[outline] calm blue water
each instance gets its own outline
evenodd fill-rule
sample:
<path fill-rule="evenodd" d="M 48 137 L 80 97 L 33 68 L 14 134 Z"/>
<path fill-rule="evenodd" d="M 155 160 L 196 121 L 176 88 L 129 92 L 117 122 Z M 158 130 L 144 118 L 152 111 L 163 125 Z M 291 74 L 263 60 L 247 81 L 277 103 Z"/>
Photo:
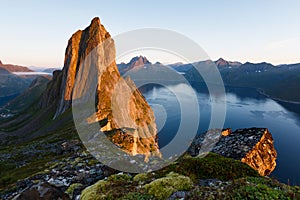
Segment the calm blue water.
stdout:
<path fill-rule="evenodd" d="M 287 183 L 300 185 L 300 133 L 300 105 L 285 103 L 280 103 L 261 95 L 252 89 L 238 88 L 226 88 L 226 118 L 224 128 L 230 127 L 234 130 L 239 128 L 262 127 L 268 128 L 272 134 L 274 139 L 275 145 L 278 155 L 277 162 L 277 166 L 275 170 L 271 175 L 283 182 Z M 196 93 L 199 104 L 200 120 L 197 133 L 200 134 L 206 131 L 210 122 L 211 112 L 211 101 L 208 93 L 204 87 L 200 86 L 193 89 L 184 84 L 177 84 L 166 87 L 156 86 L 149 86 L 141 90 L 148 101 L 154 110 L 157 119 L 159 143 L 160 147 L 163 147 L 169 143 L 177 132 L 181 118 L 181 113 L 178 98 L 174 95 L 179 93 L 188 98 L 181 98 L 181 101 L 189 102 L 189 96 L 193 91 L 197 91 Z M 191 108 L 184 112 L 192 113 L 196 112 L 196 108 Z M 220 100 L 219 104 L 225 103 Z M 190 118 L 191 122 L 195 119 Z M 187 134 L 191 134 L 187 130 Z"/>

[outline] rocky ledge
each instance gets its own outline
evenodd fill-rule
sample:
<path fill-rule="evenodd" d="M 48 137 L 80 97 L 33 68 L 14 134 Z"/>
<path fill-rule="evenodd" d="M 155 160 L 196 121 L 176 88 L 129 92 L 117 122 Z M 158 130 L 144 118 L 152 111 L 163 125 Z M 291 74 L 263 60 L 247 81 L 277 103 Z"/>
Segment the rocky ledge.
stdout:
<path fill-rule="evenodd" d="M 242 161 L 250 166 L 256 170 L 260 175 L 265 176 L 269 175 L 275 168 L 276 164 L 277 153 L 274 147 L 273 143 L 273 139 L 271 133 L 265 128 L 251 128 L 247 129 L 238 129 L 233 132 L 229 129 L 219 130 L 220 129 L 211 130 L 197 137 L 193 142 L 188 152 L 193 156 L 200 156 L 209 151 L 216 153 L 225 157 L 231 158 Z"/>

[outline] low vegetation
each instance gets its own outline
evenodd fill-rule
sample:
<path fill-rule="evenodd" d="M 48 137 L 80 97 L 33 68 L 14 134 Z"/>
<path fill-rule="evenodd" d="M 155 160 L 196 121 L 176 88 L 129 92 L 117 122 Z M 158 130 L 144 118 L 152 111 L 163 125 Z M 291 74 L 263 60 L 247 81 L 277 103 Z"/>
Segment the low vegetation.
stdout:
<path fill-rule="evenodd" d="M 148 194 L 152 195 L 158 199 L 165 199 L 170 196 L 174 192 L 183 190 L 184 191 L 188 191 L 192 189 L 193 183 L 189 177 L 185 176 L 172 172 L 163 177 L 158 179 L 157 179 L 143 186 L 144 190 L 145 189 Z"/>
<path fill-rule="evenodd" d="M 193 158 L 189 156 L 185 156 L 175 163 L 165 168 L 155 172 L 138 174 L 133 176 L 128 174 L 118 174 L 110 176 L 105 180 L 101 180 L 95 184 L 83 190 L 81 197 L 83 200 L 98 199 L 123 199 L 127 200 L 134 199 L 142 199 L 140 200 L 155 199 L 178 199 L 182 198 L 189 199 L 234 199 L 238 200 L 251 199 L 300 199 L 300 187 L 296 186 L 289 186 L 281 183 L 274 179 L 259 176 L 257 172 L 243 163 L 214 154 L 210 153 L 206 158 Z M 207 185 L 200 182 L 207 182 Z"/>

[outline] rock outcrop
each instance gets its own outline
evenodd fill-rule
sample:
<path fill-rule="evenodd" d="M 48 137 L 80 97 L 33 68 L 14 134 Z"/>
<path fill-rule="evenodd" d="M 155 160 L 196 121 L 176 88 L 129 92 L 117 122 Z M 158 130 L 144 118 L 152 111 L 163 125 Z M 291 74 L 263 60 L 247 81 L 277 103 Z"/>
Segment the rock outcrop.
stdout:
<path fill-rule="evenodd" d="M 268 175 L 275 169 L 276 165 L 276 161 L 277 153 L 274 147 L 273 143 L 273 139 L 271 133 L 267 130 L 269 129 L 265 129 L 259 141 L 241 160 L 243 162 L 247 164 L 258 171 L 260 175 L 264 176 Z"/>
<path fill-rule="evenodd" d="M 154 114 L 153 111 L 130 78 L 123 79 L 118 70 L 115 60 L 116 55 L 114 41 L 101 23 L 99 18 L 94 18 L 89 26 L 85 30 L 80 30 L 73 34 L 66 49 L 64 66 L 62 72 L 54 72 L 53 81 L 50 83 L 41 103 L 42 107 L 51 104 L 51 102 L 57 102 L 57 107 L 54 119 L 70 108 L 74 99 L 79 99 L 92 98 L 96 96 L 96 112 L 87 118 L 88 123 L 96 123 L 100 122 L 102 131 L 111 133 L 116 131 L 116 135 L 112 139 L 119 142 L 115 144 L 132 155 L 141 154 L 148 156 L 152 154 L 160 155 L 157 142 L 157 133 Z M 117 135 L 122 132 L 123 141 L 119 140 Z"/>
<path fill-rule="evenodd" d="M 220 130 L 210 130 L 205 134 L 198 137 L 194 140 L 188 152 L 194 156 L 202 153 L 206 153 L 207 151 L 211 151 L 220 155 L 242 161 L 258 171 L 260 175 L 265 176 L 269 175 L 276 167 L 276 161 L 277 155 L 276 151 L 274 147 L 273 140 L 272 136 L 268 129 L 262 128 L 251 128 L 249 129 L 239 129 L 233 132 L 232 133 L 230 129 L 226 129 L 221 132 Z"/>

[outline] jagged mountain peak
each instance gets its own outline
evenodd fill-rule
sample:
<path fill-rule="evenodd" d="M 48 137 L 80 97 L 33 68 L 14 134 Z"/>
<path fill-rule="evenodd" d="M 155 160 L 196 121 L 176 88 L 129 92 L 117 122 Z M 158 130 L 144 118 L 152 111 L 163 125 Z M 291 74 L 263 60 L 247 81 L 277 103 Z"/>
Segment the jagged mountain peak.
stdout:
<path fill-rule="evenodd" d="M 96 25 L 99 26 L 101 25 L 100 18 L 98 17 L 94 17 L 91 22 L 91 25 L 90 26 Z"/>
<path fill-rule="evenodd" d="M 229 67 L 236 66 L 240 66 L 243 64 L 239 62 L 236 62 L 228 61 L 222 58 L 219 58 L 216 62 L 215 60 L 215 64 L 219 67 Z"/>
<path fill-rule="evenodd" d="M 134 57 L 133 57 L 128 64 L 133 67 L 144 66 L 142 65 L 149 64 L 153 64 L 144 56 L 140 56 L 142 55 Z"/>
<path fill-rule="evenodd" d="M 0 59 L 0 65 L 3 65 L 2 61 Z"/>
<path fill-rule="evenodd" d="M 229 66 L 229 62 L 223 59 L 224 58 L 219 58 L 216 62 L 215 60 L 215 64 L 220 67 L 224 67 Z"/>
<path fill-rule="evenodd" d="M 229 62 L 227 61 L 221 57 L 215 62 Z"/>
<path fill-rule="evenodd" d="M 64 66 L 61 72 L 55 71 L 53 75 L 53 79 L 43 97 L 47 103 L 41 103 L 41 105 L 49 105 L 48 99 L 53 99 L 52 104 L 55 104 L 56 108 L 55 118 L 66 112 L 71 107 L 71 103 L 85 105 L 92 96 L 97 96 L 96 109 L 92 114 L 87 111 L 88 115 L 80 115 L 80 121 L 85 121 L 89 124 L 104 122 L 100 126 L 101 131 L 106 132 L 117 132 L 112 138 L 117 146 L 132 155 L 143 154 L 147 157 L 151 155 L 160 155 L 157 140 L 157 131 L 155 121 L 154 112 L 146 101 L 133 82 L 128 77 L 126 80 L 122 78 L 118 70 L 115 60 L 116 57 L 114 41 L 101 23 L 99 18 L 95 17 L 87 28 L 80 30 L 73 34 L 69 41 L 66 49 Z M 139 64 L 150 63 L 145 57 L 139 56 L 132 61 L 135 65 Z M 96 94 L 93 93 L 96 86 Z M 120 130 L 126 130 L 125 134 Z"/>

